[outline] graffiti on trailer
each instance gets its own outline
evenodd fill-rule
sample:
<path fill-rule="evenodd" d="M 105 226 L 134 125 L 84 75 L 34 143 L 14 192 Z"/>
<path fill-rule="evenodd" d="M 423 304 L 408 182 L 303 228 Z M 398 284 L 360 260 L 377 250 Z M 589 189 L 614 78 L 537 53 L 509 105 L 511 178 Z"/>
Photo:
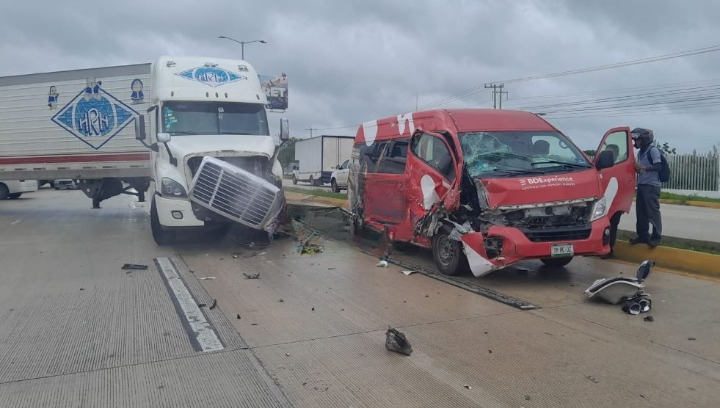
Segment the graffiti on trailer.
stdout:
<path fill-rule="evenodd" d="M 70 133 L 84 143 L 97 150 L 107 143 L 133 120 L 139 114 L 134 110 L 109 93 L 102 89 L 102 82 L 90 77 L 86 82 L 86 86 L 50 120 Z"/>

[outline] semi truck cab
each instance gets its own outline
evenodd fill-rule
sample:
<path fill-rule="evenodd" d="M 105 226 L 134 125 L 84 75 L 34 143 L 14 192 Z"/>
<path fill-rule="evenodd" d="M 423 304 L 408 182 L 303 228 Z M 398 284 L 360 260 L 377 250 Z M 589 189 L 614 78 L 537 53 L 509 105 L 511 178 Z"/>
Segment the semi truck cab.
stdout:
<path fill-rule="evenodd" d="M 151 205 L 151 224 L 153 237 L 158 245 L 171 244 L 178 229 L 192 227 L 215 228 L 223 232 L 233 221 L 255 231 L 272 231 L 285 202 L 282 190 L 282 168 L 276 157 L 276 143 L 270 133 L 266 108 L 267 100 L 254 69 L 247 61 L 230 59 L 162 56 L 151 66 L 151 79 L 154 85 L 147 114 L 136 117 L 136 136 L 151 152 L 151 178 L 156 183 Z M 287 119 L 281 119 L 280 138 L 285 141 L 288 137 Z"/>

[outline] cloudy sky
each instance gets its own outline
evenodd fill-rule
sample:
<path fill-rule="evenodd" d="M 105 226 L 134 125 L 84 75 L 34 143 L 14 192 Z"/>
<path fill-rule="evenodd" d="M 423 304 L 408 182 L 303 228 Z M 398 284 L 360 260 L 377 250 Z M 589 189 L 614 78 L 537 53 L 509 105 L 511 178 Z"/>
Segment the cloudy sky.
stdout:
<path fill-rule="evenodd" d="M 357 123 L 423 108 L 493 107 L 492 94 L 483 84 L 505 82 L 503 108 L 520 109 L 541 113 L 584 149 L 594 149 L 605 131 L 614 126 L 646 127 L 654 129 L 656 137 L 683 152 L 706 152 L 720 142 L 720 23 L 720 2 L 713 0 L 616 0 L 594 1 L 562 0 L 262 0 L 151 1 L 127 0 L 116 2 L 74 0 L 53 1 L 5 1 L 0 16 L 0 76 L 150 62 L 161 54 L 240 57 L 240 44 L 217 38 L 220 34 L 244 41 L 263 39 L 267 44 L 246 44 L 245 57 L 263 74 L 287 73 L 290 81 L 290 107 L 283 115 L 271 114 L 274 124 L 282 115 L 290 119 L 292 137 L 309 137 L 311 127 L 314 134 L 354 134 Z M 534 79 L 529 78 L 685 53 L 692 55 L 587 72 Z"/>

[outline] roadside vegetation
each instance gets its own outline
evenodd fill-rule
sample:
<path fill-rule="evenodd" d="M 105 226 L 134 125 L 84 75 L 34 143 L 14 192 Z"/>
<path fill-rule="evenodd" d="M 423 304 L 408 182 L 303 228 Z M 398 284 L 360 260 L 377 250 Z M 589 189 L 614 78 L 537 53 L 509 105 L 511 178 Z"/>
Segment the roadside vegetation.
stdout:
<path fill-rule="evenodd" d="M 690 196 L 686 195 L 672 194 L 674 193 L 661 192 L 660 198 L 663 199 L 675 201 L 678 204 L 687 205 L 688 201 L 695 201 L 716 203 L 720 203 L 720 199 L 716 199 L 697 196 L 691 195 Z"/>
<path fill-rule="evenodd" d="M 339 193 L 334 193 L 328 190 L 320 189 L 306 189 L 294 187 L 282 187 L 285 191 L 315 196 L 333 198 L 338 199 L 347 200 L 347 194 Z"/>

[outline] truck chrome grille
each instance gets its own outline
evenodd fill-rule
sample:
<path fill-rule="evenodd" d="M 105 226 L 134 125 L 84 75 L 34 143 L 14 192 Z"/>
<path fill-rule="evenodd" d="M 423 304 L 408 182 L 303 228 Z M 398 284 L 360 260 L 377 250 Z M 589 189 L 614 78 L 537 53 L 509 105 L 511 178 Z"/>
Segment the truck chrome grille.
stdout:
<path fill-rule="evenodd" d="M 282 190 L 269 182 L 243 169 L 234 166 L 221 160 L 210 157 L 204 157 L 191 183 L 189 196 L 192 201 L 227 218 L 256 229 L 265 229 L 270 222 L 276 218 L 282 206 L 283 200 Z"/>

